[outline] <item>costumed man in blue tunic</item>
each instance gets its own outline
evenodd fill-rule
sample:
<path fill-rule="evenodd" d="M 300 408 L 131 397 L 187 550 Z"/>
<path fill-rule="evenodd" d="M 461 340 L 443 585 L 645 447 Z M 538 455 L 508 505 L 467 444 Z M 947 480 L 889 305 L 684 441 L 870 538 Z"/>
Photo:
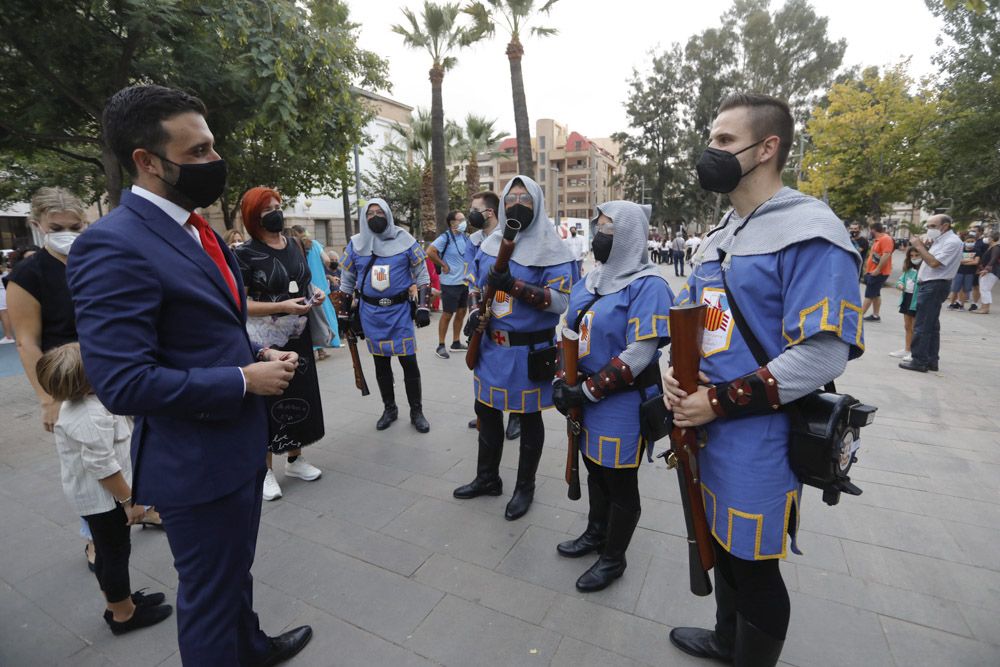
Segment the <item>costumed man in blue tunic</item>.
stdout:
<path fill-rule="evenodd" d="M 570 386 L 561 377 L 553 383 L 553 399 L 556 409 L 567 415 L 573 407 L 582 407 L 580 447 L 588 474 L 589 515 L 587 527 L 579 538 L 558 544 L 557 553 L 575 559 L 598 551 L 601 557 L 575 582 L 581 593 L 602 590 L 623 574 L 626 568 L 625 554 L 641 514 L 637 472 L 644 451 L 650 444 L 641 437 L 638 417 L 642 403 L 660 393 L 659 348 L 669 342 L 668 319 L 674 295 L 656 265 L 650 261 L 647 248 L 650 208 L 626 201 L 614 201 L 598 206 L 599 217 L 594 221 L 592 248 L 597 265 L 571 292 L 566 321 L 580 335 L 578 368 L 581 375 L 577 384 Z"/>
<path fill-rule="evenodd" d="M 702 244 L 694 260 L 694 271 L 678 296 L 678 303 L 699 302 L 708 306 L 703 342 L 702 386 L 691 396 L 681 391 L 669 368 L 663 382 L 676 427 L 703 427 L 707 442 L 699 457 L 703 498 L 716 553 L 714 575 L 717 609 L 715 631 L 677 627 L 669 634 L 673 644 L 690 655 L 733 661 L 737 665 L 774 665 L 779 658 L 790 615 L 789 598 L 777 564 L 786 556 L 789 534 L 794 553 L 802 486 L 789 464 L 789 417 L 780 407 L 834 380 L 863 349 L 860 299 L 856 281 L 861 260 L 842 223 L 824 203 L 783 186 L 781 176 L 793 137 L 793 119 L 785 102 L 764 95 L 733 93 L 721 103 L 711 131 L 711 143 L 696 165 L 702 188 L 729 195 L 733 209 Z M 770 361 L 761 367 L 740 333 L 725 287 Z"/>
<path fill-rule="evenodd" d="M 466 336 L 471 336 L 474 325 L 474 319 L 471 314 L 479 307 L 481 296 L 473 270 L 475 259 L 482 242 L 497 228 L 500 200 L 494 191 L 483 191 L 473 195 L 469 213 L 466 217 L 469 223 L 476 231 L 469 235 L 466 250 L 465 262 L 469 273 L 466 277 L 469 293 L 468 305 L 470 316 L 464 332 Z M 507 440 L 517 440 L 521 432 L 519 413 L 510 412 L 508 416 L 506 435 Z M 467 426 L 473 429 L 478 428 L 478 419 L 472 419 Z"/>
<path fill-rule="evenodd" d="M 453 491 L 455 498 L 466 499 L 484 495 L 502 495 L 502 482 L 499 472 L 504 440 L 503 411 L 521 414 L 520 453 L 516 486 L 505 511 L 507 520 L 516 520 L 527 512 L 533 500 L 536 473 L 544 442 L 544 431 L 541 410 L 552 407 L 552 381 L 555 370 L 555 328 L 568 304 L 568 295 L 578 275 L 574 258 L 559 237 L 544 210 L 544 198 L 540 186 L 528 176 L 518 175 L 508 183 L 503 192 L 503 207 L 497 228 L 481 245 L 474 262 L 475 283 L 483 290 L 488 285 L 496 290 L 474 373 L 474 387 L 479 428 L 477 474 L 474 481 Z M 507 271 L 497 272 L 494 267 L 508 217 L 522 224 Z"/>
<path fill-rule="evenodd" d="M 429 275 L 424 251 L 411 234 L 394 225 L 392 213 L 386 201 L 373 197 L 365 208 L 364 216 L 366 220 L 359 233 L 351 237 L 343 259 L 340 291 L 347 295 L 359 294 L 358 312 L 368 347 L 375 363 L 377 382 L 385 409 L 375 426 L 379 430 L 385 430 L 398 418 L 391 359 L 397 357 L 403 370 L 405 390 L 410 408 L 411 422 L 419 432 L 426 433 L 431 428 L 422 411 L 421 377 L 416 358 L 416 344 L 414 324 L 410 302 L 414 300 L 425 306 L 429 295 Z M 429 325 L 429 315 L 422 309 L 418 312 L 418 326 Z"/>

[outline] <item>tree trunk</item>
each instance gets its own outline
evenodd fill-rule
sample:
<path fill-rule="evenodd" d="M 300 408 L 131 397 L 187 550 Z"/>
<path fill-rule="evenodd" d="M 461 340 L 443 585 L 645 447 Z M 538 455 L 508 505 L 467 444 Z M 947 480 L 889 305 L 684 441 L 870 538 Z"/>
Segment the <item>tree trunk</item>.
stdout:
<path fill-rule="evenodd" d="M 120 201 L 122 186 L 122 180 L 121 167 L 114 153 L 106 146 L 102 143 L 101 159 L 106 182 L 106 189 L 111 209 L 116 208 Z"/>
<path fill-rule="evenodd" d="M 471 150 L 469 160 L 466 170 L 466 180 L 467 200 L 471 201 L 472 197 L 479 192 L 479 172 L 477 156 L 475 150 Z"/>
<path fill-rule="evenodd" d="M 224 225 L 227 230 L 233 229 L 234 225 L 236 210 L 236 206 L 230 207 L 227 194 L 224 191 L 220 198 L 219 202 L 224 218 Z"/>
<path fill-rule="evenodd" d="M 345 244 L 350 240 L 351 236 L 355 233 L 353 224 L 354 216 L 354 212 L 350 204 L 350 187 L 347 177 L 341 179 L 342 199 L 342 203 L 344 215 L 344 222 Z"/>
<path fill-rule="evenodd" d="M 433 237 L 437 235 L 437 229 L 434 212 L 435 205 L 432 168 L 430 164 L 425 164 L 422 174 L 422 181 L 420 199 L 420 223 L 422 235 L 426 238 L 429 233 Z"/>
<path fill-rule="evenodd" d="M 448 209 L 448 184 L 446 172 L 446 165 L 442 87 L 444 71 L 440 66 L 435 64 L 430 71 L 430 78 L 432 85 L 432 104 L 431 109 L 432 131 L 433 198 L 436 227 L 437 231 L 444 231 Z"/>
<path fill-rule="evenodd" d="M 515 36 L 508 45 L 506 51 L 510 65 L 512 92 L 516 133 L 518 170 L 520 174 L 535 178 L 534 163 L 531 146 L 531 137 L 521 65 L 524 48 Z"/>

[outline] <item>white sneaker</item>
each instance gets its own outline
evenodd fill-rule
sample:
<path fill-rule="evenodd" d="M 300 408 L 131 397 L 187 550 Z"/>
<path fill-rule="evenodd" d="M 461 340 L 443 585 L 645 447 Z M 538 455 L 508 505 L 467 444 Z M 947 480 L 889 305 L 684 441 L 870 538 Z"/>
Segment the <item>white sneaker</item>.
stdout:
<path fill-rule="evenodd" d="M 294 462 L 286 462 L 285 471 L 285 476 L 295 477 L 307 481 L 313 481 L 319 478 L 322 474 L 321 470 L 307 462 L 303 457 L 299 456 Z"/>
<path fill-rule="evenodd" d="M 267 501 L 272 501 L 281 497 L 282 493 L 281 489 L 277 482 L 272 470 L 268 468 L 263 485 L 263 499 Z"/>
<path fill-rule="evenodd" d="M 902 349 L 889 353 L 889 356 L 896 358 L 905 358 L 910 354 L 904 349 Z"/>
<path fill-rule="evenodd" d="M 905 362 L 909 362 L 912 361 L 912 355 L 908 353 L 908 354 L 901 359 Z"/>
<path fill-rule="evenodd" d="M 11 344 L 15 343 L 15 339 L 8 336 L 4 336 L 3 338 L 0 338 L 0 344 Z"/>

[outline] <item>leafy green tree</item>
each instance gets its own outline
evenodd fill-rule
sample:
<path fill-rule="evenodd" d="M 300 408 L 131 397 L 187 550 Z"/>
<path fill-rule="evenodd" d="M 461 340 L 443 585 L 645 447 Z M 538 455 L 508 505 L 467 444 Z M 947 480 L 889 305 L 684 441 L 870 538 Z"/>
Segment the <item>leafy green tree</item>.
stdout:
<path fill-rule="evenodd" d="M 411 48 L 424 50 L 431 56 L 432 64 L 429 73 L 432 92 L 431 114 L 432 128 L 432 162 L 434 206 L 437 229 L 443 231 L 449 203 L 445 128 L 442 95 L 442 86 L 445 73 L 457 64 L 457 59 L 451 54 L 477 41 L 482 35 L 474 28 L 457 24 L 460 8 L 457 3 L 437 3 L 425 0 L 423 10 L 419 18 L 408 8 L 401 9 L 409 26 L 397 24 L 392 27 L 393 31 L 402 36 L 404 43 Z"/>
<path fill-rule="evenodd" d="M 541 15 L 549 16 L 552 6 L 559 0 L 547 0 L 543 3 L 537 3 L 533 0 L 474 0 L 464 10 L 474 18 L 478 30 L 491 37 L 499 23 L 510 37 L 506 50 L 510 67 L 517 147 L 518 170 L 520 174 L 535 175 L 531 142 L 531 134 L 521 65 L 524 49 L 521 39 L 526 34 L 543 37 L 557 34 L 557 29 L 550 27 L 529 25 Z"/>
<path fill-rule="evenodd" d="M 895 202 L 912 201 L 926 180 L 937 171 L 940 159 L 941 126 L 949 111 L 949 105 L 941 101 L 934 90 L 926 89 L 911 94 L 914 83 L 906 72 L 906 64 L 902 63 L 880 73 L 878 68 L 867 68 L 860 79 L 834 85 L 827 96 L 829 103 L 827 107 L 817 107 L 807 125 L 813 148 L 805 156 L 801 189 L 809 194 L 828 197 L 831 206 L 841 217 L 879 219 L 887 207 Z"/>
<path fill-rule="evenodd" d="M 0 37 L 6 46 L 0 50 L 0 155 L 16 156 L 45 165 L 38 155 L 56 155 L 77 161 L 93 171 L 94 195 L 104 191 L 115 206 L 123 183 L 123 168 L 101 142 L 99 118 L 107 98 L 125 85 L 155 83 L 188 90 L 205 100 L 218 149 L 230 165 L 230 181 L 222 202 L 230 225 L 242 191 L 264 182 L 291 196 L 310 191 L 332 192 L 345 172 L 347 155 L 354 144 L 364 142 L 363 128 L 371 113 L 352 91 L 352 83 L 371 89 L 387 88 L 386 65 L 377 55 L 356 48 L 356 25 L 350 23 L 347 7 L 341 0 L 269 0 L 166 0 L 162 2 L 69 3 L 52 0 L 8 0 L 0 17 Z"/>

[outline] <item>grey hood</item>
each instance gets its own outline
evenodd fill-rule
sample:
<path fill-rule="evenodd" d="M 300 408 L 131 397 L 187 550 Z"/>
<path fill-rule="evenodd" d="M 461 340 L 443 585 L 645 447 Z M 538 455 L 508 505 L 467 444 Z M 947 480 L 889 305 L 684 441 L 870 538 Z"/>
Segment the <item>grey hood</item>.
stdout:
<path fill-rule="evenodd" d="M 371 198 L 362 212 L 360 227 L 360 233 L 352 236 L 351 241 L 355 252 L 360 256 L 369 256 L 373 253 L 383 258 L 404 252 L 410 248 L 416 241 L 410 233 L 400 228 L 395 226 L 393 215 L 387 203 L 381 198 Z M 381 235 L 375 235 L 367 225 L 366 215 L 369 207 L 378 204 L 385 213 L 388 223 L 386 230 Z"/>
<path fill-rule="evenodd" d="M 647 242 L 649 231 L 650 206 L 644 206 L 628 201 L 611 201 L 598 206 L 598 215 L 602 214 L 611 219 L 614 224 L 614 238 L 607 264 L 598 263 L 585 277 L 585 288 L 592 294 L 606 295 L 620 291 L 636 279 L 647 276 L 655 276 L 663 279 L 658 267 L 649 260 Z M 592 233 L 596 231 L 597 218 L 591 221 Z"/>
<path fill-rule="evenodd" d="M 575 261 L 572 252 L 560 238 L 546 212 L 541 187 L 530 177 L 517 175 L 505 187 L 501 196 L 501 209 L 498 213 L 498 224 L 491 235 L 483 241 L 480 249 L 486 254 L 496 258 L 507 221 L 504 200 L 514 183 L 520 180 L 532 198 L 534 207 L 534 218 L 528 228 L 518 233 L 515 242 L 516 246 L 511 259 L 522 266 L 530 266 L 547 267 Z"/>

